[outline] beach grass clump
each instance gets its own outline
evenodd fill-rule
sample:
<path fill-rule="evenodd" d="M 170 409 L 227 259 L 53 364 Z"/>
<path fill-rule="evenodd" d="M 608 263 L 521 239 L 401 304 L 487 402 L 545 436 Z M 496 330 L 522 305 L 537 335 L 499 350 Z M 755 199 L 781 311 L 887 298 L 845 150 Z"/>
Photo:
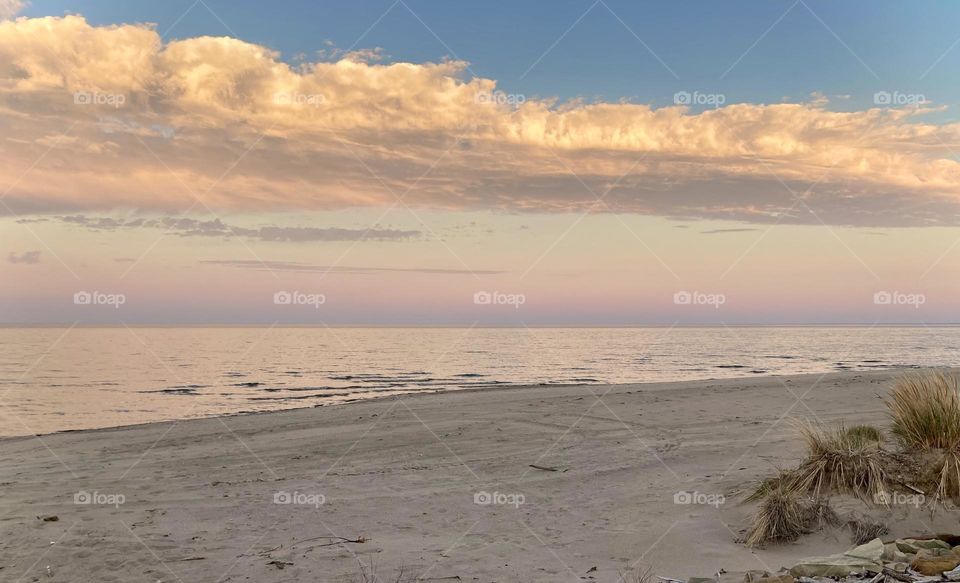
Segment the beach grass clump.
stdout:
<path fill-rule="evenodd" d="M 407 573 L 402 564 L 393 575 L 384 575 L 379 572 L 375 561 L 371 560 L 369 564 L 364 564 L 358 557 L 358 575 L 352 579 L 357 583 L 410 583 L 419 580 L 421 576 L 411 573 Z"/>
<path fill-rule="evenodd" d="M 760 504 L 745 538 L 746 545 L 752 547 L 762 546 L 772 542 L 789 542 L 825 526 L 838 524 L 840 519 L 825 500 L 814 498 L 799 489 L 794 475 L 790 472 L 783 471 L 774 478 L 763 482 L 750 497 L 759 497 Z"/>
<path fill-rule="evenodd" d="M 887 491 L 887 471 L 885 467 L 885 458 L 878 432 L 873 428 L 863 426 L 852 431 L 841 426 L 835 429 L 827 429 L 808 421 L 798 421 L 796 426 L 807 448 L 807 456 L 794 473 L 795 487 L 816 497 L 832 493 L 853 495 L 863 500 L 874 500 Z"/>
<path fill-rule="evenodd" d="M 861 445 L 874 444 L 879 445 L 883 443 L 883 434 L 878 428 L 867 425 L 856 425 L 845 430 L 845 436 L 853 445 Z"/>
<path fill-rule="evenodd" d="M 760 502 L 773 493 L 785 490 L 792 491 L 798 494 L 804 494 L 803 490 L 798 484 L 796 472 L 788 470 L 779 470 L 776 475 L 761 480 L 756 486 L 743 500 L 744 503 Z"/>
<path fill-rule="evenodd" d="M 617 581 L 617 583 L 652 583 L 655 579 L 652 568 L 650 567 L 636 567 L 628 571 L 620 571 Z"/>
<path fill-rule="evenodd" d="M 937 372 L 905 376 L 898 379 L 886 401 L 892 423 L 890 431 L 897 447 L 885 449 L 884 433 L 871 425 L 825 428 L 808 420 L 796 421 L 796 427 L 806 447 L 806 455 L 797 468 L 784 470 L 760 482 L 744 501 L 760 503 L 746 537 L 747 546 L 756 546 L 777 541 L 789 541 L 826 524 L 839 525 L 840 520 L 827 503 L 831 495 L 851 495 L 870 505 L 887 507 L 900 496 L 912 496 L 918 508 L 932 498 L 940 501 L 949 500 L 960 506 L 960 385 L 956 376 Z M 855 541 L 872 540 L 887 531 L 886 525 L 863 519 L 846 521 Z"/>
<path fill-rule="evenodd" d="M 883 536 L 889 533 L 889 527 L 884 523 L 875 521 L 865 517 L 853 517 L 846 521 L 846 527 L 850 530 L 853 544 L 857 545 L 861 545 Z"/>
<path fill-rule="evenodd" d="M 940 500 L 950 499 L 956 502 L 960 499 L 960 388 L 957 377 L 938 372 L 919 375 L 912 375 L 899 378 L 886 402 L 892 421 L 892 432 L 904 450 L 918 461 L 920 469 L 916 480 L 922 484 Z"/>
<path fill-rule="evenodd" d="M 928 374 L 907 376 L 899 378 L 886 402 L 893 421 L 892 432 L 904 448 L 912 450 L 960 450 L 960 391 L 956 377 L 937 372 Z"/>
<path fill-rule="evenodd" d="M 923 482 L 930 485 L 931 489 L 935 489 L 935 499 L 940 500 L 953 500 L 956 504 L 960 499 L 960 453 L 956 450 L 941 450 L 930 456 L 936 458 L 932 463 L 933 471 L 924 478 Z"/>

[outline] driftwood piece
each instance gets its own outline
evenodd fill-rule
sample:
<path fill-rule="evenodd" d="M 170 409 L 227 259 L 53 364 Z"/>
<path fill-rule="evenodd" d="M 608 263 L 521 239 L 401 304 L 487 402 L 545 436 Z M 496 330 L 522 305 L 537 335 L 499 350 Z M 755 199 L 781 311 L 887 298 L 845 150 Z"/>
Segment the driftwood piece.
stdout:
<path fill-rule="evenodd" d="M 887 567 L 882 567 L 882 574 L 886 576 L 897 580 L 906 583 L 913 583 L 914 579 L 908 575 L 903 573 L 899 573 Z"/>
<path fill-rule="evenodd" d="M 555 467 L 536 465 L 538 464 L 530 464 L 529 467 L 540 470 L 554 472 L 559 472 L 557 471 L 564 472 L 568 469 Z"/>

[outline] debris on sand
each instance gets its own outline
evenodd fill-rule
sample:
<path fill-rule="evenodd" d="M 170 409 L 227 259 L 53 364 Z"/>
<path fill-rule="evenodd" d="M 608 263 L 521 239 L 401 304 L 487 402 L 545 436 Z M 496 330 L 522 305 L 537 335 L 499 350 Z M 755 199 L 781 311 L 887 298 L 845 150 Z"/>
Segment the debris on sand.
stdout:
<path fill-rule="evenodd" d="M 683 583 L 911 583 L 960 582 L 960 543 L 956 535 L 938 535 L 930 538 L 904 538 L 886 542 L 878 538 L 838 554 L 802 559 L 790 568 L 783 568 L 780 572 L 752 571 L 737 573 L 728 573 L 722 570 L 712 577 L 694 577 Z"/>

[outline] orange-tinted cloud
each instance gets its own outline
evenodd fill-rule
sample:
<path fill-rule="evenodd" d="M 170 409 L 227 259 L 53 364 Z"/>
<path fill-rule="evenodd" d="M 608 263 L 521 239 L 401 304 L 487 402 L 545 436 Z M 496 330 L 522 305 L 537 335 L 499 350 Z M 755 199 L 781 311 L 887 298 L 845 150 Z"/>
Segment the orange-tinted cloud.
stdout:
<path fill-rule="evenodd" d="M 831 112 L 823 101 L 773 105 L 735 104 L 695 114 L 680 106 L 658 108 L 628 103 L 564 103 L 501 93 L 492 79 L 466 78 L 464 62 L 378 64 L 368 55 L 344 55 L 339 61 L 289 65 L 268 48 L 230 38 L 199 37 L 165 43 L 146 25 L 92 26 L 79 16 L 0 21 L 0 181 L 11 185 L 0 212 L 35 213 L 124 208 L 176 211 L 209 208 L 251 211 L 391 205 L 401 196 L 405 204 L 450 209 L 501 209 L 554 212 L 588 209 L 600 195 L 612 210 L 677 217 L 848 224 L 955 224 L 960 208 L 960 167 L 949 151 L 958 146 L 958 125 L 921 124 L 916 118 L 924 109 L 875 109 L 851 112 Z"/>

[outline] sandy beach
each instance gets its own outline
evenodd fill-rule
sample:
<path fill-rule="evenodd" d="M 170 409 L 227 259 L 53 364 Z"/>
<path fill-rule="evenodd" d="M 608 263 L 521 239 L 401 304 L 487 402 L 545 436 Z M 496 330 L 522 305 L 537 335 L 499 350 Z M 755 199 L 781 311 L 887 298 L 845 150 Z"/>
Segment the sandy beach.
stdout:
<path fill-rule="evenodd" d="M 885 425 L 884 395 L 897 371 L 876 371 L 653 384 L 495 389 L 399 397 L 327 407 L 0 440 L 0 473 L 3 493 L 0 526 L 0 579 L 7 581 L 361 581 L 358 564 L 375 564 L 381 581 L 394 581 L 401 565 L 410 580 L 503 582 L 617 580 L 620 572 L 650 566 L 656 574 L 683 578 L 725 570 L 777 569 L 802 556 L 841 551 L 850 541 L 839 533 L 809 536 L 794 544 L 752 551 L 737 543 L 752 509 L 738 503 L 737 493 L 778 466 L 792 465 L 801 455 L 801 445 L 788 425 L 791 416 Z M 939 523 L 892 520 L 891 536 L 924 534 Z"/>

